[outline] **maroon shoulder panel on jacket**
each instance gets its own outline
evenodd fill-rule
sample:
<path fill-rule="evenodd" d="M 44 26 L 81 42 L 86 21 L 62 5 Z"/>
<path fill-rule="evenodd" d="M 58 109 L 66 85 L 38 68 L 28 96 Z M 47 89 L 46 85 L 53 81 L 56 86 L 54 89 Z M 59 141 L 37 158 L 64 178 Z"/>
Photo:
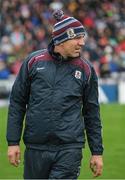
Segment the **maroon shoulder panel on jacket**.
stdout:
<path fill-rule="evenodd" d="M 73 60 L 68 62 L 70 64 L 80 67 L 85 73 L 87 77 L 88 81 L 89 81 L 91 74 L 91 69 L 89 63 L 87 62 L 88 61 L 82 58 L 77 58 Z M 45 51 L 41 53 L 36 55 L 31 58 L 28 64 L 28 69 L 31 69 L 32 65 L 37 62 L 42 61 L 52 61 L 54 60 L 51 55 L 50 55 L 48 51 Z"/>
<path fill-rule="evenodd" d="M 88 61 L 82 58 L 77 58 L 72 61 L 70 61 L 70 64 L 72 64 L 81 68 L 82 70 L 83 68 L 83 70 L 87 76 L 88 81 L 89 81 L 91 74 L 91 68 L 88 62 L 86 62 Z"/>
<path fill-rule="evenodd" d="M 35 56 L 31 58 L 29 62 L 28 63 L 28 69 L 30 69 L 34 63 L 41 61 L 53 61 L 53 60 L 49 53 L 48 52 L 47 50 L 46 52 L 42 52 L 42 53 Z"/>

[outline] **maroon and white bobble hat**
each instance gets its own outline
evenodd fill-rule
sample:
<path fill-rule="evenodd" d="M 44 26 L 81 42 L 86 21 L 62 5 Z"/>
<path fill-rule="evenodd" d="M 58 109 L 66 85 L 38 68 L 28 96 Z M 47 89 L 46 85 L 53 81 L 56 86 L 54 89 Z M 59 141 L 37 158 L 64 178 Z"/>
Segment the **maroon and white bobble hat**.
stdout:
<path fill-rule="evenodd" d="M 62 10 L 58 10 L 54 11 L 53 15 L 57 22 L 54 26 L 53 29 L 52 37 L 55 45 L 59 44 L 67 40 L 75 38 L 76 36 L 80 36 L 81 35 L 85 36 L 86 32 L 84 27 L 80 21 L 79 21 L 73 17 L 66 16 Z"/>

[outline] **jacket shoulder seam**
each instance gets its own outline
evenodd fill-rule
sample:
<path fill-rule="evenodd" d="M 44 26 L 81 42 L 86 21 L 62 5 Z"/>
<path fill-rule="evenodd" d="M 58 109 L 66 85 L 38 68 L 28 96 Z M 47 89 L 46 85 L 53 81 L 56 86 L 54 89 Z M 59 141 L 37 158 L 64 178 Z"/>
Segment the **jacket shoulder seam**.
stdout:
<path fill-rule="evenodd" d="M 91 67 L 88 61 L 88 60 L 85 59 L 81 57 L 80 59 L 81 59 L 84 64 L 83 67 L 84 65 L 85 72 L 87 76 L 87 82 L 89 83 L 91 76 L 92 72 L 91 71 Z"/>
<path fill-rule="evenodd" d="M 40 51 L 36 51 L 35 54 L 32 55 L 31 53 L 31 56 L 28 62 L 28 71 L 29 71 L 33 64 L 36 59 L 37 58 L 42 57 L 42 54 L 43 56 L 46 51 L 47 53 L 47 49 L 44 49 Z"/>

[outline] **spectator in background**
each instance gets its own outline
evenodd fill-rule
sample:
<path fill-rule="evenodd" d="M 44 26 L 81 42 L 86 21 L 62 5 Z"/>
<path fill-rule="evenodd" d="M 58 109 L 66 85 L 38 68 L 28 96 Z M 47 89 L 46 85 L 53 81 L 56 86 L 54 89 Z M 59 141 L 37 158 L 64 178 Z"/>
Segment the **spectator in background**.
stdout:
<path fill-rule="evenodd" d="M 0 79 L 7 79 L 9 77 L 10 73 L 10 72 L 7 67 L 6 64 L 6 59 L 4 58 L 7 58 L 3 55 L 1 55 L 0 58 Z"/>
<path fill-rule="evenodd" d="M 24 43 L 24 34 L 22 32 L 21 27 L 23 26 L 19 25 L 15 25 L 13 29 L 13 31 L 10 35 L 10 38 L 11 42 L 13 45 L 15 49 L 16 50 L 21 49 L 19 48 L 23 47 Z"/>
<path fill-rule="evenodd" d="M 1 54 L 2 53 L 9 55 L 13 53 L 14 49 L 14 48 L 10 40 L 10 37 L 6 35 L 7 36 L 3 36 L 1 40 L 0 47 Z"/>

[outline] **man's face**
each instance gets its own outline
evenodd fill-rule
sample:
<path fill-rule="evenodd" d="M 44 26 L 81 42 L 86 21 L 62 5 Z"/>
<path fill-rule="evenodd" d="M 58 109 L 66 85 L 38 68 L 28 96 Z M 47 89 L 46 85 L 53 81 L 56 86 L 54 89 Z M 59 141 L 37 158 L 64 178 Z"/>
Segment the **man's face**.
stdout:
<path fill-rule="evenodd" d="M 78 36 L 73 39 L 69 40 L 68 40 L 62 43 L 61 45 L 63 49 L 63 53 L 64 57 L 73 57 L 74 58 L 79 56 L 81 51 L 82 46 L 85 44 L 84 36 Z"/>

